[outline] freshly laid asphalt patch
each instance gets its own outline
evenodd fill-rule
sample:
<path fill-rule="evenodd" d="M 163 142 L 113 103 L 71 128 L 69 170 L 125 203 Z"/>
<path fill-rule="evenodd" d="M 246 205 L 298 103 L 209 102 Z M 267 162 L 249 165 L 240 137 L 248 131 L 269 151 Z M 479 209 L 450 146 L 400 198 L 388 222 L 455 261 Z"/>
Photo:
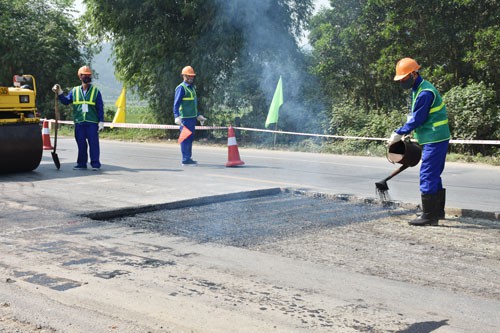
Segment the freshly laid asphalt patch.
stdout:
<path fill-rule="evenodd" d="M 396 215 L 408 214 L 408 210 L 395 206 L 352 201 L 345 198 L 331 198 L 323 196 L 306 195 L 298 192 L 284 191 L 270 193 L 264 193 L 263 197 L 253 195 L 243 199 L 239 192 L 232 201 L 227 195 L 222 201 L 214 200 L 210 201 L 206 198 L 198 202 L 192 201 L 190 205 L 182 205 L 178 208 L 174 205 L 166 208 L 161 206 L 154 210 L 151 206 L 146 207 L 147 212 L 141 213 L 139 209 L 133 210 L 131 216 L 125 216 L 120 212 L 116 212 L 119 217 L 107 219 L 108 222 L 124 224 L 132 228 L 136 228 L 158 233 L 185 237 L 197 242 L 210 242 L 239 247 L 247 247 L 275 241 L 297 235 L 324 229 L 330 229 L 355 223 L 362 223 Z"/>

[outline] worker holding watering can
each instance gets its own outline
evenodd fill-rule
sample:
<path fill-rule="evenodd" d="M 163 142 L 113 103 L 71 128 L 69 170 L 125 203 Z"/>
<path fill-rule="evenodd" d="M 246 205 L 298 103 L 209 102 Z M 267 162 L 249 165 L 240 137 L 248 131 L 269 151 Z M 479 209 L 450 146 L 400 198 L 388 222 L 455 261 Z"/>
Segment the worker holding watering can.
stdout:
<path fill-rule="evenodd" d="M 409 224 L 418 226 L 431 225 L 437 225 L 439 219 L 444 219 L 444 210 L 446 193 L 442 184 L 441 175 L 444 169 L 446 156 L 450 137 L 450 133 L 446 108 L 440 94 L 432 84 L 421 77 L 419 73 L 420 66 L 413 58 L 402 58 L 396 65 L 396 74 L 393 80 L 399 82 L 403 89 L 411 89 L 411 109 L 406 123 L 392 134 L 388 140 L 388 146 L 401 140 L 403 136 L 409 134 L 413 131 L 418 142 L 422 147 L 422 161 L 420 169 L 420 186 L 423 214 L 416 219 L 409 222 Z"/>

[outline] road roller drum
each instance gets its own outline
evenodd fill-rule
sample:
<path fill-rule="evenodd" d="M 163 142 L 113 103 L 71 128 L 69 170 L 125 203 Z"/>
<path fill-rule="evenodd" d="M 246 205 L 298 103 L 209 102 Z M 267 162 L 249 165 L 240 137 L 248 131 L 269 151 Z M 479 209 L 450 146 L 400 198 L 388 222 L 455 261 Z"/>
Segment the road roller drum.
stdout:
<path fill-rule="evenodd" d="M 34 77 L 30 75 L 15 75 L 13 80 L 14 82 L 14 87 L 0 87 L 0 173 L 13 172 L 22 172 L 34 170 L 39 166 L 42 157 L 43 147 L 41 132 L 40 121 L 36 113 L 36 86 Z"/>

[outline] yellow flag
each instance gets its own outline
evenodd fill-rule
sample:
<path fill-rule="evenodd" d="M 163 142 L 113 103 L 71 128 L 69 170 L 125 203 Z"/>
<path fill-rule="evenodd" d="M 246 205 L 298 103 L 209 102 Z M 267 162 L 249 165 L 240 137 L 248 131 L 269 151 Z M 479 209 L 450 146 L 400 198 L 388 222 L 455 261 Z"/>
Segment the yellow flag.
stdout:
<path fill-rule="evenodd" d="M 126 123 L 126 89 L 127 88 L 123 87 L 120 95 L 115 103 L 116 108 L 117 106 L 117 110 L 113 119 L 112 123 Z M 111 128 L 113 128 L 112 125 Z"/>

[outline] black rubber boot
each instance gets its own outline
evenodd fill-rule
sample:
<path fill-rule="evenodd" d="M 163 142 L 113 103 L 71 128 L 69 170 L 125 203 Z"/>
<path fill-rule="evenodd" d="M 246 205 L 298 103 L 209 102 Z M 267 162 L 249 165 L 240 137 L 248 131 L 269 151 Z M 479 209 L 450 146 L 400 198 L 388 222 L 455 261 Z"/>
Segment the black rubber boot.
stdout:
<path fill-rule="evenodd" d="M 421 194 L 422 206 L 423 214 L 417 218 L 409 222 L 410 225 L 419 226 L 434 225 L 438 225 L 438 193 L 434 194 Z"/>
<path fill-rule="evenodd" d="M 438 195 L 437 217 L 441 220 L 445 219 L 445 209 L 446 193 L 446 189 L 443 188 L 437 193 Z"/>

